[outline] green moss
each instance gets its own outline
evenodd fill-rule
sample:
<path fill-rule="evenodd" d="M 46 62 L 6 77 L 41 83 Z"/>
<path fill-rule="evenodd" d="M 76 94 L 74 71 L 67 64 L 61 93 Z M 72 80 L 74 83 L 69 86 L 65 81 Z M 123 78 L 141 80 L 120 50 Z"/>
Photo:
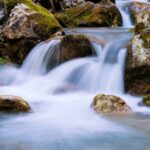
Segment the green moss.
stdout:
<path fill-rule="evenodd" d="M 7 62 L 5 59 L 0 57 L 0 65 L 6 64 Z"/>
<path fill-rule="evenodd" d="M 145 100 L 150 100 L 150 94 L 146 95 L 142 98 Z"/>
<path fill-rule="evenodd" d="M 150 106 L 150 94 L 146 95 L 143 97 L 143 103 L 148 106 Z"/>
<path fill-rule="evenodd" d="M 56 14 L 56 18 L 61 22 L 65 23 L 68 27 L 77 27 L 82 26 L 87 27 L 96 26 L 100 27 L 101 26 L 117 26 L 121 25 L 122 20 L 121 19 L 121 15 L 117 8 L 114 6 L 107 4 L 97 4 L 96 8 L 95 5 L 95 4 L 90 2 L 86 2 L 79 6 L 72 8 L 70 8 L 64 11 L 63 14 Z"/>

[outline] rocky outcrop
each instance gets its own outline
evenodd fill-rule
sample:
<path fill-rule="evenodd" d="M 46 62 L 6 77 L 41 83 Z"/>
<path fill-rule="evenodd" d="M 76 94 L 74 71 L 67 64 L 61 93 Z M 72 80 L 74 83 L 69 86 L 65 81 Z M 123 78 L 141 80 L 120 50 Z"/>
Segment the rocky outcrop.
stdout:
<path fill-rule="evenodd" d="M 27 112 L 31 112 L 31 108 L 29 104 L 23 99 L 21 97 L 8 95 L 1 95 L 0 98 L 0 112 L 7 113 L 12 113 Z"/>
<path fill-rule="evenodd" d="M 142 101 L 144 105 L 145 105 L 150 107 L 150 94 L 144 96 Z"/>
<path fill-rule="evenodd" d="M 92 103 L 92 106 L 95 111 L 99 113 L 114 113 L 127 112 L 131 112 L 131 110 L 129 106 L 119 97 L 111 95 L 98 94 L 94 99 Z"/>
<path fill-rule="evenodd" d="M 91 2 L 86 2 L 76 7 L 75 7 L 68 9 L 61 13 L 57 13 L 55 16 L 57 19 L 62 25 L 62 26 L 69 27 L 102 27 L 121 26 L 122 24 L 122 18 L 120 13 L 118 9 L 112 2 L 108 1 L 102 1 L 101 3 L 95 4 Z"/>

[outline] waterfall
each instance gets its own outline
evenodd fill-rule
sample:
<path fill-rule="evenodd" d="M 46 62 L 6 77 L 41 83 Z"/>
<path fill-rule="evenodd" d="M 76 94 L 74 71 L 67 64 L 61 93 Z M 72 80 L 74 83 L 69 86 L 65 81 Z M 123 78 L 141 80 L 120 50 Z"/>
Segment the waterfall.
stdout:
<path fill-rule="evenodd" d="M 13 65 L 6 65 L 0 66 L 0 95 L 13 95 L 20 96 L 29 102 L 34 112 L 29 114 L 5 115 L 0 115 L 0 150 L 12 150 L 16 149 L 21 150 L 101 150 L 150 150 L 150 141 L 149 119 L 150 111 L 147 107 L 140 107 L 139 104 L 141 97 L 132 96 L 124 92 L 124 72 L 127 49 L 129 43 L 133 35 L 128 27 L 132 27 L 133 25 L 129 18 L 128 11 L 126 7 L 129 0 L 124 1 L 116 0 L 116 3 L 122 13 L 124 22 L 124 27 L 98 28 L 84 28 L 64 29 L 66 35 L 73 34 L 83 34 L 88 37 L 94 50 L 97 55 L 74 59 L 59 65 L 61 39 L 49 40 L 41 43 L 34 47 L 24 61 L 22 66 L 18 67 Z M 120 115 L 109 115 L 103 114 L 97 115 L 90 106 L 94 98 L 98 93 L 115 95 L 121 97 L 130 106 L 133 111 L 133 114 Z"/>
<path fill-rule="evenodd" d="M 123 21 L 123 27 L 131 27 L 129 28 L 134 27 L 134 24 L 132 20 L 131 19 L 130 14 L 128 8 L 129 4 L 135 1 L 137 0 L 135 0 L 116 0 L 116 4 L 121 13 Z M 148 4 L 149 0 L 138 0 L 136 1 L 139 2 L 147 2 Z"/>

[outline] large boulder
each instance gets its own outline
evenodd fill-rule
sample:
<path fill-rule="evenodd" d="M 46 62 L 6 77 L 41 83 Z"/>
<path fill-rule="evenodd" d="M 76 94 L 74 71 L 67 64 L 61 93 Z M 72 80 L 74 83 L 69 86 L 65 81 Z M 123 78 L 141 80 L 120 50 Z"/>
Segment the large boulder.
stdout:
<path fill-rule="evenodd" d="M 85 35 L 79 34 L 76 34 L 72 35 L 63 35 L 54 37 L 49 40 L 60 40 L 60 42 L 55 45 L 54 49 L 56 49 L 54 53 L 52 55 L 49 62 L 48 63 L 48 69 L 50 69 L 56 66 L 57 65 L 61 64 L 65 62 L 73 59 L 78 58 L 89 56 L 95 55 L 95 53 L 92 46 L 91 45 L 90 40 Z"/>
<path fill-rule="evenodd" d="M 92 106 L 95 111 L 99 113 L 114 113 L 127 112 L 131 112 L 131 111 L 130 107 L 126 104 L 124 100 L 123 100 L 119 97 L 111 95 L 98 94 L 98 95 L 94 97 L 94 99 L 92 103 Z"/>
<path fill-rule="evenodd" d="M 135 34 L 131 41 L 131 45 L 129 46 L 127 58 L 126 63 L 125 79 L 125 83 L 126 91 L 127 91 L 134 95 L 144 95 L 150 93 L 150 78 L 149 80 L 150 74 L 150 29 L 147 28 L 142 30 L 137 34 Z"/>
<path fill-rule="evenodd" d="M 131 42 L 131 43 L 128 49 L 128 52 L 126 64 L 125 79 L 125 83 L 126 91 L 132 93 L 130 94 L 139 95 L 144 95 L 150 93 L 150 78 L 149 80 L 150 74 L 150 4 L 148 3 L 137 2 L 133 2 L 129 4 L 129 9 L 132 17 L 135 22 L 135 34 L 132 39 Z"/>
<path fill-rule="evenodd" d="M 60 52 L 61 50 L 60 57 L 60 63 L 62 63 L 72 59 L 75 59 L 76 58 L 89 56 L 94 54 L 93 50 L 92 49 L 91 44 L 89 40 L 86 36 L 82 35 L 67 35 L 63 37 L 61 41 L 61 48 Z"/>
<path fill-rule="evenodd" d="M 55 16 L 57 19 L 63 26 L 68 27 L 100 27 L 104 26 L 106 27 L 117 26 L 121 26 L 122 24 L 122 19 L 121 14 L 115 4 L 109 1 L 102 1 L 102 2 L 95 4 L 91 2 L 86 2 L 76 7 L 70 8 L 65 10 L 64 12 L 55 14 Z"/>
<path fill-rule="evenodd" d="M 51 13 L 44 8 L 35 4 L 30 0 L 22 0 L 21 2 L 18 0 L 19 1 L 16 6 L 12 9 L 6 24 L 1 34 L 0 47 L 0 57 L 7 58 L 9 58 L 13 62 L 21 64 L 23 60 L 28 53 L 32 48 L 34 46 L 41 41 L 46 39 L 56 32 L 57 31 L 61 29 L 60 25 Z M 9 5 L 10 7 L 10 3 L 8 3 Z"/>
<path fill-rule="evenodd" d="M 0 98 L 0 112 L 8 113 L 12 113 L 27 112 L 31 112 L 31 108 L 29 104 L 23 99 L 21 97 L 9 95 L 1 95 Z"/>

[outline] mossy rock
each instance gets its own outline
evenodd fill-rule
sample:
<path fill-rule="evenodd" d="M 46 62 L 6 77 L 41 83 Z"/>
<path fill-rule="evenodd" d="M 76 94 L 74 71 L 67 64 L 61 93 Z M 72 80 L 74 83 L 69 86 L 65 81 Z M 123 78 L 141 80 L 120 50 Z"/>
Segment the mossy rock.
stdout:
<path fill-rule="evenodd" d="M 33 3 L 31 0 L 7 0 L 6 2 L 6 6 L 11 7 L 9 6 L 13 7 L 10 14 L 6 24 L 4 28 L 1 33 L 0 44 L 0 57 L 6 58 L 7 57 L 9 58 L 11 62 L 19 64 L 23 64 L 22 63 L 24 59 L 33 47 L 40 42 L 44 40 L 45 40 L 51 36 L 56 32 L 62 29 L 59 23 L 49 11 L 42 7 Z"/>
<path fill-rule="evenodd" d="M 5 113 L 14 113 L 27 112 L 31 112 L 31 108 L 29 104 L 23 99 L 21 97 L 9 95 L 1 95 L 0 98 L 0 112 Z"/>
<path fill-rule="evenodd" d="M 150 94 L 148 94 L 143 97 L 143 102 L 145 105 L 150 107 Z"/>
<path fill-rule="evenodd" d="M 90 56 L 95 54 L 92 49 L 91 44 L 88 38 L 85 36 L 81 34 L 82 35 L 67 35 L 62 38 L 61 41 L 60 48 L 61 46 L 60 55 L 60 61 L 59 59 L 60 63 L 62 63 L 68 61 L 72 59 L 83 57 Z"/>
<path fill-rule="evenodd" d="M 92 108 L 98 113 L 118 113 L 127 112 L 131 112 L 131 108 L 126 104 L 124 100 L 123 100 L 119 97 L 112 95 L 98 94 L 98 95 L 94 97 L 94 99 L 92 103 Z"/>
<path fill-rule="evenodd" d="M 141 66 L 137 67 L 132 67 L 134 66 L 133 63 L 133 56 L 132 56 L 133 54 L 131 50 L 131 46 L 129 46 L 127 56 L 125 68 L 125 75 L 124 79 L 125 87 L 126 92 L 128 92 L 133 95 L 137 95 L 142 96 L 146 94 L 150 93 L 150 66 L 146 65 Z"/>
<path fill-rule="evenodd" d="M 122 24 L 122 18 L 120 13 L 116 6 L 113 3 L 109 2 L 102 2 L 98 4 L 95 4 L 91 2 L 86 2 L 76 7 L 70 8 L 65 10 L 64 12 L 55 14 L 55 16 L 60 23 L 64 26 L 69 27 L 94 27 L 109 26 L 107 27 L 114 26 L 121 26 Z"/>
<path fill-rule="evenodd" d="M 29 29 L 32 25 L 32 30 L 41 38 L 45 38 L 45 39 L 49 37 L 49 36 L 53 34 L 57 31 L 61 30 L 61 26 L 60 25 L 54 17 L 49 11 L 42 7 L 33 3 L 31 0 L 24 0 L 10 1 L 8 0 L 6 3 L 6 7 L 7 5 L 7 4 L 12 6 L 16 6 L 16 8 L 12 10 L 6 26 L 6 27 L 5 31 L 10 22 L 12 23 L 13 27 L 14 28 L 20 27 L 19 26 L 19 19 L 22 19 L 17 16 L 17 11 L 21 13 L 27 14 L 28 23 Z M 15 17 L 17 22 L 16 23 L 14 19 L 13 21 L 13 17 Z M 27 16 L 20 16 L 25 18 Z M 20 11 L 19 11 L 19 7 L 20 7 Z M 17 7 L 16 5 L 17 4 L 18 4 Z M 12 11 L 14 10 L 15 12 Z M 21 5 L 22 3 L 23 5 Z M 16 29 L 12 29 L 14 30 Z M 24 9 L 23 7 L 24 6 Z M 28 13 L 29 12 L 31 13 Z"/>

